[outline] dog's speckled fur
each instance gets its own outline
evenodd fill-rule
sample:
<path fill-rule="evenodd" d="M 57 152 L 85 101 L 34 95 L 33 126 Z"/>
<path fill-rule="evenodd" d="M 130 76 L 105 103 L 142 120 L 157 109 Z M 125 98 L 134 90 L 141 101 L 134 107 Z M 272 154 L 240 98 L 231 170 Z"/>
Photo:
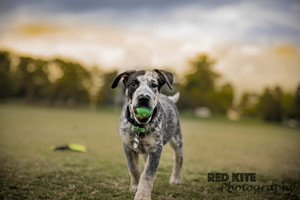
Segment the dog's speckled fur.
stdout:
<path fill-rule="evenodd" d="M 171 73 L 161 70 L 146 71 L 142 70 L 140 71 L 128 71 L 118 75 L 112 85 L 112 88 L 116 88 L 121 77 L 126 90 L 126 99 L 121 116 L 120 123 L 120 135 L 122 139 L 124 150 L 127 160 L 128 167 L 131 175 L 131 182 L 130 191 L 136 192 L 135 199 L 151 199 L 151 192 L 154 180 L 159 163 L 163 147 L 168 142 L 174 151 L 174 165 L 172 174 L 170 180 L 170 184 L 180 184 L 182 179 L 181 172 L 183 158 L 182 157 L 182 145 L 183 143 L 182 136 L 177 108 L 172 100 L 177 98 L 170 98 L 160 93 L 161 88 L 165 83 L 172 89 L 173 76 Z M 157 110 L 148 119 L 144 120 L 140 120 L 135 116 L 133 111 L 134 107 L 139 107 L 141 103 L 138 99 L 142 96 L 147 96 L 148 98 L 147 106 Z M 138 123 L 146 129 L 145 133 L 138 136 L 139 142 L 137 148 L 133 148 L 133 139 L 137 133 L 131 130 L 132 125 L 127 118 L 128 115 Z M 139 154 L 142 154 L 145 164 L 144 171 L 141 173 L 138 163 Z"/>

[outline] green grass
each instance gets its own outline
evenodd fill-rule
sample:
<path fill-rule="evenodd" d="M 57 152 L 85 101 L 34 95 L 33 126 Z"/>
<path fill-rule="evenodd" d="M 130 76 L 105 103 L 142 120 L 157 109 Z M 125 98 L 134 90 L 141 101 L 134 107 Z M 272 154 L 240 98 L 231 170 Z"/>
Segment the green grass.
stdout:
<path fill-rule="evenodd" d="M 0 195 L 0 199 L 133 199 L 134 194 L 129 192 L 130 177 L 127 169 L 126 162 L 118 132 L 119 110 L 107 111 L 103 110 L 95 113 L 81 109 L 74 110 L 31 106 L 18 104 L 0 104 Z M 168 145 L 165 146 L 152 193 L 152 199 L 297 199 L 300 192 L 300 129 L 293 129 L 277 125 L 252 122 L 230 122 L 226 120 L 204 120 L 189 118 L 181 118 L 184 137 L 184 151 L 183 184 L 178 186 L 168 184 L 172 168 L 172 152 Z M 265 185 L 284 181 L 288 184 L 297 183 L 295 191 L 290 195 L 284 192 L 277 194 L 266 192 L 255 194 L 251 192 L 221 192 L 216 188 L 220 187 L 220 183 L 207 182 L 207 176 L 208 172 L 251 172 L 256 173 L 256 184 Z M 89 153 L 79 153 L 67 151 L 61 151 L 51 152 L 49 146 L 64 144 L 71 142 L 86 145 L 89 149 Z"/>

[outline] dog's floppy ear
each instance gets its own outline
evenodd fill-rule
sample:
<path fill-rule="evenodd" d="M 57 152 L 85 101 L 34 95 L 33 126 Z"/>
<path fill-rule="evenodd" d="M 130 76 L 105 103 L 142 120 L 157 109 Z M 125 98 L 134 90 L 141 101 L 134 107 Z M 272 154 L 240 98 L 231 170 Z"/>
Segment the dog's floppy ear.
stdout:
<path fill-rule="evenodd" d="M 155 69 L 153 70 L 158 74 L 160 78 L 163 82 L 163 83 L 167 83 L 168 87 L 172 90 L 173 78 L 173 74 L 169 72 L 163 70 Z"/>
<path fill-rule="evenodd" d="M 116 88 L 121 78 L 124 78 L 123 82 L 125 86 L 126 80 L 128 80 L 128 77 L 134 73 L 136 71 L 134 70 L 129 70 L 131 71 L 126 71 L 118 75 L 114 80 L 111 87 L 112 89 Z"/>

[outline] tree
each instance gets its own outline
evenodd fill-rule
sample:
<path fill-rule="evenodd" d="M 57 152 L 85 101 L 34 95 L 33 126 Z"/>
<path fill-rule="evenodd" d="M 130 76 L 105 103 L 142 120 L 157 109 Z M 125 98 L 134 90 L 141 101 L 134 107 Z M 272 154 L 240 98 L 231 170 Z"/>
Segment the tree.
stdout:
<path fill-rule="evenodd" d="M 283 117 L 287 119 L 294 118 L 295 118 L 294 108 L 295 96 L 293 94 L 289 93 L 283 93 L 282 98 L 282 103 Z"/>
<path fill-rule="evenodd" d="M 84 68 L 80 64 L 71 62 L 67 62 L 60 59 L 55 59 L 57 60 L 51 61 L 60 68 L 63 74 L 60 78 L 59 77 L 53 85 L 51 97 L 52 101 L 56 100 L 70 105 L 74 105 L 78 103 L 87 103 L 89 100 L 89 93 L 87 89 L 91 84 L 90 73 Z"/>
<path fill-rule="evenodd" d="M 16 76 L 16 80 L 18 81 L 19 85 L 17 95 L 17 97 L 20 97 L 25 98 L 26 101 L 30 102 L 34 100 L 39 99 L 45 98 L 49 95 L 48 92 L 50 92 L 46 89 L 48 88 L 50 83 L 48 77 L 46 70 L 47 65 L 47 61 L 37 60 L 27 57 L 20 57 L 20 61 L 17 67 Z"/>
<path fill-rule="evenodd" d="M 246 92 L 244 94 L 243 92 L 239 105 L 239 107 L 242 111 L 244 116 L 249 117 L 260 117 L 261 114 L 259 110 L 259 103 L 260 97 L 258 94 Z"/>
<path fill-rule="evenodd" d="M 188 62 L 190 68 L 190 72 L 185 75 L 183 84 L 180 88 L 180 92 L 182 93 L 179 104 L 179 107 L 185 109 L 189 108 L 202 107 L 207 107 L 211 110 L 218 113 L 226 113 L 227 109 L 231 106 L 233 100 L 234 92 L 232 85 L 228 83 L 218 88 L 216 82 L 222 76 L 214 70 L 213 67 L 215 61 L 211 59 L 205 54 L 199 54 L 193 59 Z"/>
<path fill-rule="evenodd" d="M 10 67 L 11 63 L 8 52 L 0 52 L 0 99 L 6 98 L 11 96 L 13 93 L 13 88 L 12 83 L 13 85 L 13 79 L 12 74 L 10 71 Z"/>
<path fill-rule="evenodd" d="M 234 96 L 234 91 L 233 86 L 229 83 L 227 83 L 223 85 L 220 90 L 216 91 L 216 96 L 214 105 L 210 105 L 212 106 L 216 106 L 216 110 L 221 113 L 226 113 L 228 108 L 230 108 L 232 104 Z"/>
<path fill-rule="evenodd" d="M 89 109 L 92 111 L 96 111 L 97 107 L 98 100 L 99 96 L 99 92 L 101 84 L 101 77 L 102 73 L 100 69 L 98 67 L 94 66 L 95 67 L 92 67 L 90 71 L 91 79 L 91 84 L 89 88 L 88 89 L 90 98 L 89 105 Z"/>
<path fill-rule="evenodd" d="M 283 93 L 280 87 L 276 86 L 275 89 L 271 90 L 273 89 L 266 88 L 262 95 L 260 99 L 259 108 L 259 109 L 264 120 L 274 122 L 281 122 L 283 118 L 282 99 L 282 95 Z"/>
<path fill-rule="evenodd" d="M 113 90 L 111 89 L 111 85 L 115 78 L 118 74 L 118 71 L 114 70 L 114 71 L 104 73 L 102 76 L 102 83 L 103 83 L 99 91 L 99 94 L 98 101 L 100 105 L 113 105 L 116 103 L 116 99 L 118 94 L 118 89 Z M 120 94 L 121 94 L 120 90 L 119 93 Z"/>
<path fill-rule="evenodd" d="M 300 121 L 300 84 L 299 84 L 296 90 L 294 101 L 293 108 L 294 108 L 293 110 L 295 118 Z"/>

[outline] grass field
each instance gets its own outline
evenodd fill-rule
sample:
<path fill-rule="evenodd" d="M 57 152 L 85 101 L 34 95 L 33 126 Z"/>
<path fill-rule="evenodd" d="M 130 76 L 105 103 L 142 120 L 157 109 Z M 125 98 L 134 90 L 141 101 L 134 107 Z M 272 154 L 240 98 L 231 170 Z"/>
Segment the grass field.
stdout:
<path fill-rule="evenodd" d="M 66 109 L 38 107 L 16 104 L 0 104 L 0 189 L 0 199 L 133 199 L 134 194 L 129 192 L 130 177 L 127 169 L 126 162 L 118 132 L 119 111 L 101 111 L 94 113 L 81 109 Z M 184 138 L 183 184 L 178 186 L 170 185 L 168 183 L 172 168 L 172 152 L 169 146 L 165 146 L 152 193 L 152 199 L 298 199 L 300 192 L 300 129 L 293 129 L 277 125 L 272 125 L 259 122 L 232 122 L 225 120 L 203 120 L 185 117 L 181 119 Z M 207 181 L 208 172 L 249 172 L 256 173 L 256 182 L 251 184 L 257 185 L 280 184 L 283 180 L 287 185 L 298 184 L 290 196 L 287 192 L 262 191 L 256 194 L 252 191 L 222 192 L 218 190 L 220 183 L 212 183 Z M 86 145 L 89 149 L 89 153 L 79 153 L 68 151 L 50 151 L 49 146 L 65 144 L 71 142 Z"/>

